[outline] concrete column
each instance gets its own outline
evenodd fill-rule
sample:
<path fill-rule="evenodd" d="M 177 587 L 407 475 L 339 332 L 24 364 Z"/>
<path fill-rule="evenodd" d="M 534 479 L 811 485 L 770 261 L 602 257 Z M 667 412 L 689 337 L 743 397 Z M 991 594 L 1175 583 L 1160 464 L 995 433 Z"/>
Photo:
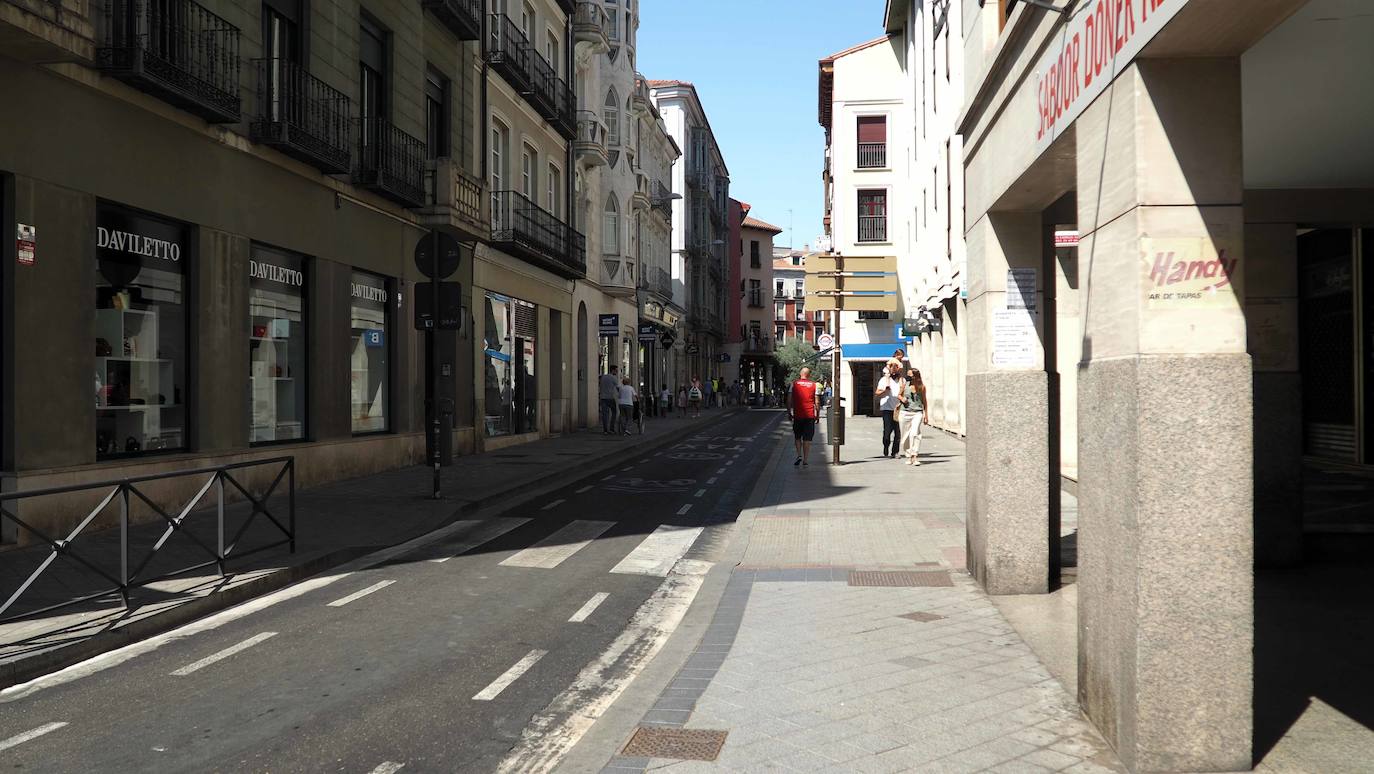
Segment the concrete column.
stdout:
<path fill-rule="evenodd" d="M 1077 267 L 1078 249 L 1070 247 L 1057 249 L 1055 265 L 1057 371 L 1059 378 L 1059 443 L 1060 469 L 1058 474 L 1078 481 L 1078 456 L 1077 409 L 1078 395 L 1077 372 L 1082 353 L 1082 337 Z"/>
<path fill-rule="evenodd" d="M 202 227 L 197 230 L 199 246 L 189 279 L 196 284 L 191 325 L 191 360 L 193 421 L 191 427 L 193 447 L 198 451 L 220 451 L 248 447 L 250 426 L 249 403 L 244 398 L 245 385 L 250 369 L 247 335 L 251 328 L 248 302 L 250 246 L 248 238 Z"/>
<path fill-rule="evenodd" d="M 928 368 L 922 370 L 923 378 L 928 387 L 928 393 L 932 398 L 931 405 L 926 407 L 931 423 L 943 423 L 944 417 L 944 409 L 942 397 L 945 393 L 944 387 L 945 377 L 944 371 L 945 365 L 945 345 L 943 331 L 934 331 L 928 334 L 931 345 L 930 350 L 930 363 Z"/>
<path fill-rule="evenodd" d="M 943 315 L 944 371 L 941 392 L 932 402 L 938 402 L 942 409 L 942 428 L 956 432 L 961 431 L 963 418 L 959 410 L 963 383 L 963 365 L 960 349 L 957 309 L 958 304 L 957 299 L 950 299 L 943 302 Z"/>
<path fill-rule="evenodd" d="M 1246 262 L 1245 309 L 1249 351 L 1253 363 L 1254 445 L 1265 452 L 1254 456 L 1254 518 L 1256 563 L 1261 566 L 1288 566 L 1302 561 L 1302 397 L 1299 367 L 1297 252 L 1296 224 L 1284 223 L 1245 225 Z"/>
<path fill-rule="evenodd" d="M 1079 376 L 1079 702 L 1133 772 L 1250 770 L 1253 678 L 1252 379 L 1242 304 L 1243 235 L 1240 66 L 1236 59 L 1143 60 L 1129 67 L 1076 122 L 1081 310 L 1084 328 Z"/>
<path fill-rule="evenodd" d="M 974 223 L 966 238 L 969 275 L 967 409 L 967 551 L 969 571 L 989 594 L 1045 593 L 1049 590 L 1048 379 L 1044 370 L 1043 323 L 1041 315 L 1007 309 L 1007 275 L 1009 269 L 1039 270 L 1043 262 L 1043 238 L 1040 213 L 989 213 Z M 1036 280 L 1035 309 L 1044 309 L 1042 282 Z M 1017 341 L 1011 334 L 1019 331 L 1026 335 Z"/>

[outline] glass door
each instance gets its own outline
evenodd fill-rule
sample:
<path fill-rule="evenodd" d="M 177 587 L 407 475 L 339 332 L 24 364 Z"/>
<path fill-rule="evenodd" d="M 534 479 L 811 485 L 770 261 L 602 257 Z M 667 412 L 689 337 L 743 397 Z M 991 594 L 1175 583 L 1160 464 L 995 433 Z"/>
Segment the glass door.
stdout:
<path fill-rule="evenodd" d="M 1354 242 L 1351 228 L 1303 228 L 1297 233 L 1300 293 L 1300 356 L 1303 381 L 1304 453 L 1314 456 L 1354 462 L 1358 459 L 1356 424 L 1357 390 L 1356 320 Z"/>

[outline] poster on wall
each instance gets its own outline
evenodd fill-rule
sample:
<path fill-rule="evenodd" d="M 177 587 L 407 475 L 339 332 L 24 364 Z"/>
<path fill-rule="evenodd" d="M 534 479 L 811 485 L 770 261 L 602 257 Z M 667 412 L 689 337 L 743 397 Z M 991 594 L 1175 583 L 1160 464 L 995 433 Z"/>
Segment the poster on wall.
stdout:
<path fill-rule="evenodd" d="M 29 224 L 17 223 L 17 260 L 20 265 L 33 266 L 36 262 L 36 227 Z"/>
<path fill-rule="evenodd" d="M 1033 312 L 1037 309 L 1036 297 L 1037 283 L 1037 270 L 1033 268 L 1014 268 L 1008 270 L 1006 288 L 1006 309 L 1027 310 Z"/>
<path fill-rule="evenodd" d="M 1038 346 L 1033 314 L 1027 311 L 1007 309 L 995 311 L 993 316 L 992 337 L 993 341 L 992 356 L 992 364 L 998 367 L 1015 368 L 1036 366 Z"/>

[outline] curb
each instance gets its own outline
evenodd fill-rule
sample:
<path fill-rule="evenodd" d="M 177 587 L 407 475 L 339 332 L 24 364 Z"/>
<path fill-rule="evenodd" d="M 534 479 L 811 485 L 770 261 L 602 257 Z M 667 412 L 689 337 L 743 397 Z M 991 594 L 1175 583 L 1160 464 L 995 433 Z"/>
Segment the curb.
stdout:
<path fill-rule="evenodd" d="M 0 689 L 23 683 L 139 641 L 174 629 L 198 619 L 281 589 L 374 552 L 417 540 L 449 526 L 465 517 L 490 509 L 498 513 L 518 507 L 566 485 L 623 464 L 622 453 L 630 450 L 640 453 L 653 451 L 669 445 L 702 428 L 713 427 L 747 410 L 743 408 L 725 409 L 717 418 L 612 449 L 595 460 L 584 460 L 568 468 L 534 476 L 517 487 L 464 502 L 453 511 L 446 521 L 433 529 L 380 545 L 344 547 L 269 573 L 252 581 L 201 597 L 116 629 L 99 633 L 84 640 L 19 658 L 0 665 Z"/>

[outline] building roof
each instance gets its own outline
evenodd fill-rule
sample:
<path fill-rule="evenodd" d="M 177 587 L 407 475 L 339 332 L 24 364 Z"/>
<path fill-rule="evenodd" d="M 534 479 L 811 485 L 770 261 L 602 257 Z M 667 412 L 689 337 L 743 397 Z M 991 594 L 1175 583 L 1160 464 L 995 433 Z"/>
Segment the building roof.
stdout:
<path fill-rule="evenodd" d="M 885 34 L 882 36 L 874 39 L 851 47 L 831 55 L 819 61 L 822 62 L 832 62 L 836 59 L 843 57 L 888 41 L 893 35 Z"/>
<path fill-rule="evenodd" d="M 683 87 L 694 88 L 694 86 L 690 81 L 674 80 L 647 79 L 646 83 L 651 88 L 664 88 Z"/>
<path fill-rule="evenodd" d="M 651 90 L 681 88 L 689 90 L 705 123 L 706 127 L 712 138 L 716 153 L 725 171 L 725 177 L 729 179 L 729 170 L 724 158 L 724 154 L 715 138 L 714 130 L 710 122 L 707 112 L 693 83 L 687 81 L 671 79 L 667 80 L 655 79 L 646 79 L 646 83 Z M 684 149 L 679 146 L 679 157 L 685 153 Z M 657 101 L 653 100 L 657 108 Z"/>
<path fill-rule="evenodd" d="M 834 63 L 836 59 L 879 45 L 891 39 L 894 35 L 884 35 L 878 38 L 856 45 L 819 60 L 818 67 L 818 118 L 820 125 L 826 129 L 828 144 L 832 115 L 834 78 Z"/>
<path fill-rule="evenodd" d="M 776 234 L 782 233 L 783 229 L 752 217 L 746 217 L 741 225 L 745 228 L 750 228 L 767 231 Z"/>

